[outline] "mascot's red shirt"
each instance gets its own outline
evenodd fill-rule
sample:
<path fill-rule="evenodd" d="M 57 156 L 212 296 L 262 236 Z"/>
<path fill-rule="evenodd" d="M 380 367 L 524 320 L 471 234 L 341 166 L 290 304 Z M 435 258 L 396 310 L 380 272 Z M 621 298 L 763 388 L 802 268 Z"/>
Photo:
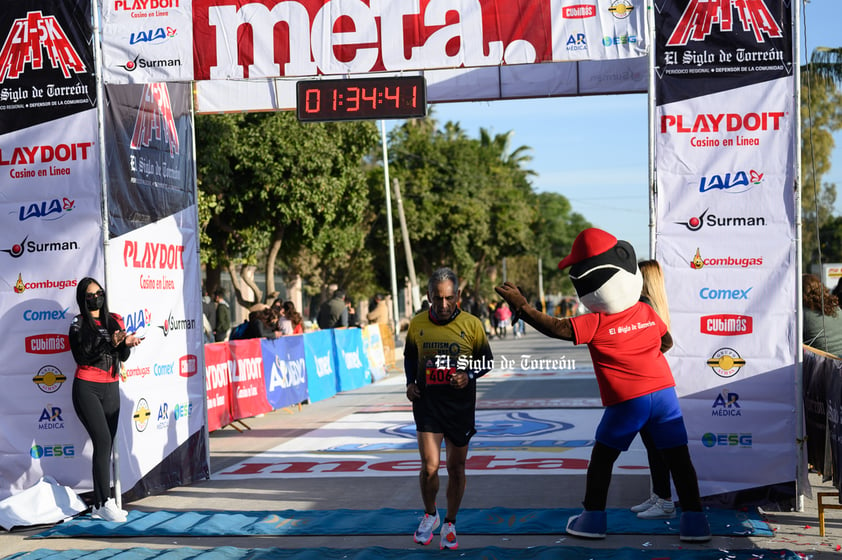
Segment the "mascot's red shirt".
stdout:
<path fill-rule="evenodd" d="M 660 349 L 662 336 L 667 330 L 666 325 L 649 305 L 639 302 L 629 309 L 613 314 L 592 313 L 571 318 L 575 344 L 587 344 L 593 363 L 603 405 L 608 406 L 676 385 L 666 359 Z"/>

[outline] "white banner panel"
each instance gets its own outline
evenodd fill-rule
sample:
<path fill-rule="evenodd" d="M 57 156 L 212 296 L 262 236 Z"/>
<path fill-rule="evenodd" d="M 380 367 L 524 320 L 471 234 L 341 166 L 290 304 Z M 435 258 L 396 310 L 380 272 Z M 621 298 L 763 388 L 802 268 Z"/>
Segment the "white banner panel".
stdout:
<path fill-rule="evenodd" d="M 103 78 L 106 83 L 138 83 L 172 81 L 191 81 L 193 76 L 192 0 L 102 0 L 103 37 L 102 41 L 103 63 Z"/>
<path fill-rule="evenodd" d="M 71 320 L 79 311 L 74 297 L 78 279 L 87 276 L 103 279 L 101 204 L 97 142 L 97 113 L 92 109 L 0 136 L 0 172 L 6 177 L 0 197 L 0 254 L 2 289 L 0 293 L 0 319 L 7 334 L 0 341 L 0 361 L 5 364 L 2 376 L 4 412 L 0 417 L 0 500 L 34 484 L 46 474 L 65 486 L 90 486 L 91 466 L 87 434 L 76 417 L 71 400 L 71 388 L 75 367 L 67 337 Z"/>
<path fill-rule="evenodd" d="M 111 308 L 125 317 L 127 330 L 141 333 L 145 338 L 124 364 L 127 379 L 122 385 L 121 421 L 119 426 L 120 478 L 124 488 L 129 488 L 205 424 L 205 390 L 203 374 L 202 308 L 198 286 L 198 239 L 196 235 L 196 207 L 190 207 L 180 212 L 111 240 L 108 250 L 108 264 L 111 283 Z"/>

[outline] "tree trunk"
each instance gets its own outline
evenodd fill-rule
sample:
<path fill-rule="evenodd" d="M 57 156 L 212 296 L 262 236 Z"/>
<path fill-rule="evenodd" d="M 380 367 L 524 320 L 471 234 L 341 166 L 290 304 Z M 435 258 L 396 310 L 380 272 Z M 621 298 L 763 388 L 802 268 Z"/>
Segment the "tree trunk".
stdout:
<path fill-rule="evenodd" d="M 278 296 L 278 292 L 275 288 L 275 281 L 274 274 L 276 259 L 282 245 L 283 237 L 283 228 L 279 227 L 274 232 L 267 256 L 265 266 L 266 288 L 267 297 L 274 300 Z"/>

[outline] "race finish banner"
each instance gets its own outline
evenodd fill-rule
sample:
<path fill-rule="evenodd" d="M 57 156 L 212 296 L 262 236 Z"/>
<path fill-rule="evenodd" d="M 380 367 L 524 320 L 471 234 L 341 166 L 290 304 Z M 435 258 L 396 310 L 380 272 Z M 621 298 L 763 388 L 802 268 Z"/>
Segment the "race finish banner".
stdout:
<path fill-rule="evenodd" d="M 106 82 L 113 83 L 148 81 L 196 81 L 197 112 L 295 109 L 295 78 L 329 76 L 423 74 L 427 82 L 429 102 L 462 101 L 470 93 L 472 100 L 610 93 L 646 92 L 648 85 L 648 41 L 646 9 L 644 0 L 601 0 L 581 3 L 568 0 L 526 0 L 515 3 L 498 0 L 422 0 L 418 2 L 354 0 L 199 0 L 175 2 L 168 0 L 108 0 L 103 13 L 105 33 L 103 49 Z M 184 55 L 189 40 L 193 46 L 193 59 Z M 192 26 L 184 24 L 192 8 Z"/>
<path fill-rule="evenodd" d="M 797 461 L 796 398 L 796 364 L 801 342 L 797 329 L 795 198 L 796 65 L 793 60 L 793 18 L 791 3 L 753 0 L 738 8 L 729 2 L 658 0 L 656 6 L 655 166 L 656 170 L 656 257 L 664 268 L 675 346 L 667 355 L 675 375 L 688 430 L 690 445 L 703 496 L 796 481 Z M 753 469 L 738 468 L 734 465 L 756 465 Z"/>

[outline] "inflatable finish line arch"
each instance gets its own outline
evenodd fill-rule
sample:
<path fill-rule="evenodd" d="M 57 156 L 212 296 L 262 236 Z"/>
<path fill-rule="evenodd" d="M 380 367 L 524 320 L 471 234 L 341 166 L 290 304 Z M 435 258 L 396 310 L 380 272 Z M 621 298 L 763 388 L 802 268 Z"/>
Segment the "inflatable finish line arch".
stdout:
<path fill-rule="evenodd" d="M 798 480 L 801 461 L 800 369 L 797 288 L 799 270 L 797 176 L 797 5 L 765 0 L 593 0 L 149 0 L 21 0 L 0 15 L 0 154 L 4 250 L 0 318 L 11 334 L 0 343 L 5 388 L 0 445 L 0 498 L 20 491 L 47 474 L 78 491 L 90 490 L 89 443 L 71 408 L 70 385 L 74 364 L 67 347 L 66 330 L 75 311 L 74 286 L 83 275 L 105 279 L 113 308 L 148 335 L 126 368 L 120 429 L 121 485 L 144 495 L 209 476 L 202 336 L 192 113 L 294 109 L 297 78 L 424 75 L 429 102 L 649 92 L 650 103 L 651 201 L 655 255 L 665 268 L 677 346 L 668 355 L 677 379 L 703 493 L 709 495 Z"/>

